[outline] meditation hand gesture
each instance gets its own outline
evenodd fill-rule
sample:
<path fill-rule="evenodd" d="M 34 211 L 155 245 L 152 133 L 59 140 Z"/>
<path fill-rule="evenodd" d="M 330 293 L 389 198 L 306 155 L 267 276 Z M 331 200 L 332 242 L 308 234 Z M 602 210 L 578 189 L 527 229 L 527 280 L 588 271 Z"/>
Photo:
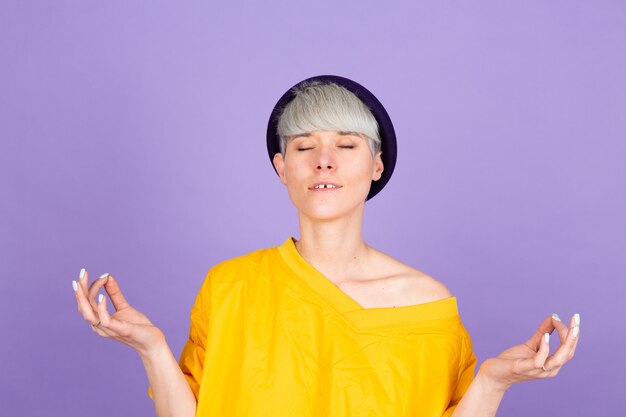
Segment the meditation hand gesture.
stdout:
<path fill-rule="evenodd" d="M 79 280 L 72 283 L 78 305 L 78 310 L 86 321 L 90 323 L 92 328 L 98 335 L 116 340 L 131 346 L 141 355 L 146 355 L 160 347 L 165 341 L 163 333 L 143 314 L 132 307 L 126 300 L 113 276 L 106 273 L 97 279 L 88 287 L 88 273 L 82 269 Z M 116 311 L 113 315 L 109 315 L 107 308 L 107 297 L 100 293 L 97 303 L 96 296 L 102 287 L 107 292 Z"/>
<path fill-rule="evenodd" d="M 524 343 L 509 348 L 496 357 L 487 360 L 480 366 L 480 372 L 490 383 L 493 388 L 503 391 L 515 383 L 535 379 L 553 377 L 557 375 L 563 365 L 574 356 L 579 337 L 580 316 L 576 314 L 571 319 L 569 328 L 562 323 L 558 315 L 554 314 L 550 317 L 546 318 L 532 337 Z M 550 335 L 556 328 L 560 341 L 560 345 L 553 355 L 549 356 L 550 350 L 549 341 Z"/>

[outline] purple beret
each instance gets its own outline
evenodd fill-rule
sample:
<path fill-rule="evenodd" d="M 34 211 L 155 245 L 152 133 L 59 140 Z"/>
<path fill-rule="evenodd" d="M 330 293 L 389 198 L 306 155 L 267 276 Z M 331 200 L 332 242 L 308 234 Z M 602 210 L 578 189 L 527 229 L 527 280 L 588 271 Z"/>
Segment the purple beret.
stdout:
<path fill-rule="evenodd" d="M 280 153 L 280 138 L 277 132 L 278 121 L 285 107 L 295 96 L 295 90 L 303 84 L 313 81 L 330 82 L 340 85 L 355 94 L 370 110 L 378 123 L 384 169 L 381 178 L 377 181 L 372 182 L 367 201 L 376 195 L 388 182 L 394 170 L 397 154 L 397 147 L 395 133 L 390 117 L 381 103 L 369 90 L 354 81 L 343 77 L 331 75 L 321 75 L 306 79 L 298 83 L 285 92 L 275 105 L 270 117 L 267 130 L 267 146 L 270 162 L 276 153 Z"/>

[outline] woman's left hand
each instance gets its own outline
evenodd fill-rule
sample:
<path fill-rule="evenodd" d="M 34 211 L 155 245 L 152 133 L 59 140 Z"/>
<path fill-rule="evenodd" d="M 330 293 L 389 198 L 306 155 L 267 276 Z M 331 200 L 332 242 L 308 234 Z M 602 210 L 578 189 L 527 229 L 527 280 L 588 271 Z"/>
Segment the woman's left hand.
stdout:
<path fill-rule="evenodd" d="M 480 367 L 478 374 L 488 381 L 493 388 L 504 391 L 514 383 L 535 379 L 554 377 L 558 374 L 560 370 L 574 355 L 580 335 L 580 317 L 577 313 L 571 318 L 569 329 L 555 314 L 545 319 L 533 336 L 526 342 L 509 348 L 496 357 L 486 360 Z M 556 328 L 560 341 L 560 345 L 554 354 L 550 356 L 549 336 Z"/>

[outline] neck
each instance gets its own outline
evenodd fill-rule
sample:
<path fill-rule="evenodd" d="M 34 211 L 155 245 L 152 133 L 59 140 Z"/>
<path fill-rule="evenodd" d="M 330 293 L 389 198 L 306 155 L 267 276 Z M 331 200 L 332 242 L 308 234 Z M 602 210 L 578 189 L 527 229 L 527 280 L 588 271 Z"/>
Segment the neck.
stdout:
<path fill-rule="evenodd" d="M 370 252 L 370 247 L 362 240 L 362 223 L 363 211 L 352 216 L 329 221 L 314 220 L 300 215 L 300 240 L 296 242 L 296 247 L 301 256 L 315 268 L 334 283 L 338 283 L 352 276 L 359 276 Z"/>

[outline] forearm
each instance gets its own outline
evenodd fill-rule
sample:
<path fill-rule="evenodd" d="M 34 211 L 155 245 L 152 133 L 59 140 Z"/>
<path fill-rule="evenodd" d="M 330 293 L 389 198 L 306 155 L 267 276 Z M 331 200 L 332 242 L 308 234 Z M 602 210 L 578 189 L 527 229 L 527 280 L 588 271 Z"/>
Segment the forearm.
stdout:
<path fill-rule="evenodd" d="M 153 352 L 149 353 L 140 354 L 149 382 L 151 389 L 157 417 L 194 417 L 196 412 L 196 399 L 167 343 L 164 339 L 160 347 Z"/>
<path fill-rule="evenodd" d="M 452 417 L 495 417 L 497 411 L 505 392 L 502 388 L 493 386 L 484 376 L 480 370 L 468 388 L 452 415 Z"/>

